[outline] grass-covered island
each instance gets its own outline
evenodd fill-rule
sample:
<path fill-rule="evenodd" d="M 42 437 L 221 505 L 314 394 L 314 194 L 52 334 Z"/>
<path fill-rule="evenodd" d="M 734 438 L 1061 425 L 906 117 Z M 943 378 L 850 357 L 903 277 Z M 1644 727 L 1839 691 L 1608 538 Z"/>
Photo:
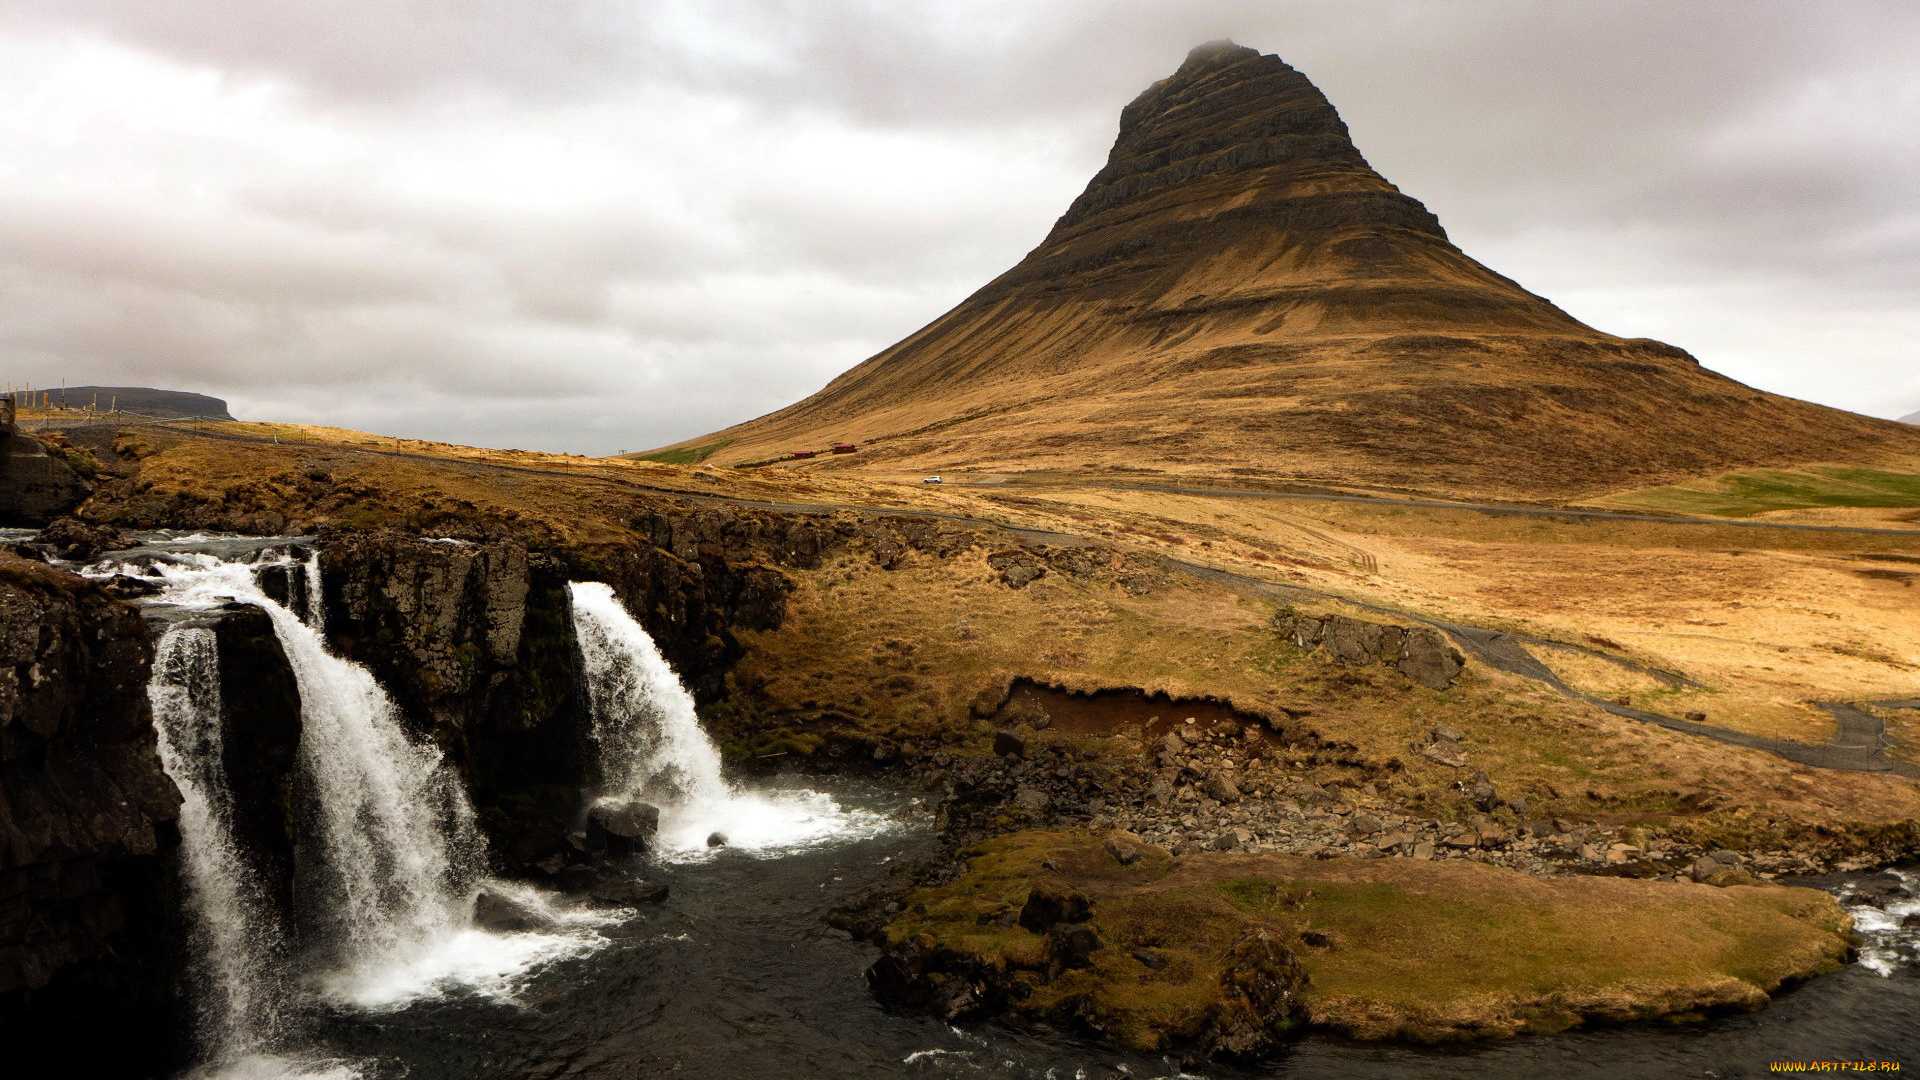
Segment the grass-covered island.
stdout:
<path fill-rule="evenodd" d="M 1200 853 L 1177 857 L 1123 834 L 1028 829 L 968 848 L 964 873 L 909 894 L 882 932 L 888 951 L 869 976 L 884 997 L 956 1017 L 999 1015 L 1010 1022 L 1070 1028 L 1131 1048 L 1249 1058 L 1271 1051 L 1289 1033 L 1311 1025 L 1362 1039 L 1452 1040 L 1564 1029 L 1588 1020 L 1694 1020 L 1716 1010 L 1759 1008 L 1781 985 L 1835 969 L 1848 955 L 1851 921 L 1831 897 L 1817 890 L 1766 885 L 1725 887 L 1592 876 L 1543 878 L 1475 862 L 1396 859 L 1309 859 L 1273 854 Z"/>

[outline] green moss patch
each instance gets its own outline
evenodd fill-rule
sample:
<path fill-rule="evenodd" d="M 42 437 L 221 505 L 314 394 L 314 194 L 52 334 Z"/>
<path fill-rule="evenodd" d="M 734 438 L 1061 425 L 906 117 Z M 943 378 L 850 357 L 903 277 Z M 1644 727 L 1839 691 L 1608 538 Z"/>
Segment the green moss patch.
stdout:
<path fill-rule="evenodd" d="M 1123 836 L 1035 830 L 1001 836 L 968 851 L 969 871 L 949 884 L 917 891 L 885 932 L 892 946 L 917 940 L 996 978 L 1010 1014 L 1078 1025 L 1129 1047 L 1153 1051 L 1190 1044 L 1225 1008 L 1226 952 L 1250 931 L 1264 930 L 1287 943 L 1312 980 L 1301 996 L 1311 1023 L 1360 1038 L 1434 1041 L 1564 1029 L 1589 1019 L 1617 1021 L 1760 1007 L 1781 983 L 1835 969 L 1846 957 L 1850 923 L 1832 898 L 1816 890 L 1768 886 L 1727 888 L 1597 877 L 1546 879 L 1474 862 L 1367 859 L 1310 860 L 1278 855 L 1211 854 L 1176 857 Z M 1064 970 L 1047 962 L 1046 939 L 1013 920 L 1036 883 L 1082 892 L 1094 902 L 1089 924 L 1103 944 L 1088 967 Z"/>
<path fill-rule="evenodd" d="M 1836 507 L 1895 508 L 1920 507 L 1920 475 L 1838 466 L 1784 470 L 1743 470 L 1683 484 L 1648 488 L 1614 495 L 1604 501 L 1615 505 L 1670 512 L 1741 518 L 1776 510 Z"/>
<path fill-rule="evenodd" d="M 729 444 L 733 440 L 721 440 L 697 446 L 666 450 L 644 455 L 636 455 L 633 460 L 659 462 L 669 464 L 688 465 L 701 463 Z"/>

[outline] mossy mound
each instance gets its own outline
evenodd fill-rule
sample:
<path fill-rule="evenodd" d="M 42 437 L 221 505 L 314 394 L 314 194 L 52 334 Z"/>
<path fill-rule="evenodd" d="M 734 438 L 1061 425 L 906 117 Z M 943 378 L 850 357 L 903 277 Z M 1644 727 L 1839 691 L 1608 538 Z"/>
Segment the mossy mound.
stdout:
<path fill-rule="evenodd" d="M 967 851 L 969 869 L 950 883 L 916 891 L 885 930 L 890 962 L 920 981 L 925 999 L 949 1014 L 998 1012 L 1009 1019 L 1069 1025 L 1135 1049 L 1262 1050 L 1302 1021 L 1359 1038 L 1437 1041 L 1560 1030 L 1583 1022 L 1695 1017 L 1706 1011 L 1759 1008 L 1781 984 L 1835 969 L 1847 957 L 1850 921 L 1832 898 L 1817 890 L 1771 886 L 1714 887 L 1597 877 L 1540 878 L 1480 863 L 1377 859 L 1313 860 L 1274 855 L 1205 854 L 1175 857 L 1125 836 L 1036 830 L 1001 836 Z M 1241 1022 L 1249 1003 L 1235 958 L 1255 934 L 1291 952 L 1308 981 L 1260 1019 L 1266 1039 L 1249 1042 Z M 1074 924 L 1092 930 L 1099 946 L 1062 961 L 1059 930 L 1020 915 L 1034 896 L 1083 895 L 1092 910 Z"/>

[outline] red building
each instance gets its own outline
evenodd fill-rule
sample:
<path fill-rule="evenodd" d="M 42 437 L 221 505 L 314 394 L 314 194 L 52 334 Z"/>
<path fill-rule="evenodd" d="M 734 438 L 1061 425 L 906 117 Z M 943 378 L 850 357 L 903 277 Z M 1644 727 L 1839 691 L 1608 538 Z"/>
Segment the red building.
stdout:
<path fill-rule="evenodd" d="M 835 454 L 843 454 L 852 453 L 857 450 L 857 444 L 842 442 L 838 442 L 831 445 L 831 452 Z"/>

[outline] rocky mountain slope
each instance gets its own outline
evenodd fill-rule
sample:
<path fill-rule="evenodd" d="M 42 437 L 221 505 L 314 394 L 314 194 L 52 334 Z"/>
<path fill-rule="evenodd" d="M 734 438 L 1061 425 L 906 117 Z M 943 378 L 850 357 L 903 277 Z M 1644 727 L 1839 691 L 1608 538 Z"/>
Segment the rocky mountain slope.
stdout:
<path fill-rule="evenodd" d="M 1111 157 L 1036 250 L 945 315 L 789 408 L 676 446 L 718 464 L 769 461 L 843 440 L 861 443 L 859 454 L 822 457 L 807 469 L 1136 472 L 1336 482 L 1508 497 L 1565 497 L 1740 467 L 1810 461 L 1910 460 L 1920 455 L 1920 434 L 1904 426 L 1761 392 L 1704 369 L 1680 348 L 1594 330 L 1455 248 L 1434 215 L 1374 171 L 1356 149 L 1335 109 L 1308 79 L 1278 58 L 1225 42 L 1196 48 L 1176 72 L 1125 107 Z"/>

